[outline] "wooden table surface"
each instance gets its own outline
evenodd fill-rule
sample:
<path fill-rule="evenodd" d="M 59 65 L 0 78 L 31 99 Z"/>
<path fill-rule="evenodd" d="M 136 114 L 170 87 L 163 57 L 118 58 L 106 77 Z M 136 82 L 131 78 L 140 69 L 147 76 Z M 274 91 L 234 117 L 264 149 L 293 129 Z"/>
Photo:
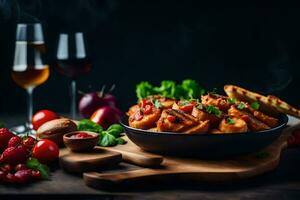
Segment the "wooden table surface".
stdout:
<path fill-rule="evenodd" d="M 105 191 L 93 189 L 86 186 L 80 176 L 75 176 L 64 172 L 60 169 L 55 169 L 52 173 L 51 180 L 37 182 L 29 185 L 16 187 L 14 186 L 0 185 L 0 199 L 11 199 L 11 195 L 14 195 L 14 199 L 23 199 L 27 197 L 31 199 L 50 198 L 61 199 L 65 199 L 66 195 L 72 195 L 72 198 L 99 199 L 162 199 L 204 199 L 242 199 L 246 200 L 251 199 L 270 199 L 274 200 L 285 199 L 300 199 L 300 148 L 285 150 L 282 155 L 282 159 L 279 166 L 276 170 L 261 176 L 250 179 L 243 182 L 235 183 L 225 185 L 179 184 L 175 179 L 171 185 L 154 185 L 150 183 L 144 185 L 137 188 L 124 188 L 112 191 Z M 0 114 L 0 121 L 4 122 L 7 126 L 14 126 L 25 120 L 24 116 L 13 114 Z M 127 164 L 123 164 L 115 170 L 136 169 L 138 167 Z M 54 195 L 49 198 L 48 195 Z"/>

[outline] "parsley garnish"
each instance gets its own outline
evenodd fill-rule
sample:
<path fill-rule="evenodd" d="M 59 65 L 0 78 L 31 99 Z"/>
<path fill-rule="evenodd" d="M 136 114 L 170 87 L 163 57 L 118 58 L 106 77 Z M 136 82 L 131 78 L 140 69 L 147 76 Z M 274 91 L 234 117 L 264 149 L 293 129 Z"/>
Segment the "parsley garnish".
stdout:
<path fill-rule="evenodd" d="M 160 107 L 161 109 L 162 105 L 160 101 L 156 99 L 155 99 L 153 103 L 154 106 L 159 109 Z"/>
<path fill-rule="evenodd" d="M 218 107 L 213 106 L 210 105 L 206 107 L 206 112 L 211 113 L 209 114 L 213 114 L 218 117 L 221 117 L 222 112 L 217 108 Z"/>
<path fill-rule="evenodd" d="M 235 122 L 232 118 L 228 117 L 226 120 L 226 124 L 227 123 L 231 125 L 235 124 Z"/>
<path fill-rule="evenodd" d="M 260 106 L 260 104 L 256 101 L 251 104 L 251 108 L 255 109 L 253 110 L 258 110 Z"/>
<path fill-rule="evenodd" d="M 246 107 L 244 103 L 242 102 L 240 102 L 237 106 L 238 109 L 241 110 L 242 110 Z"/>
<path fill-rule="evenodd" d="M 227 102 L 231 104 L 235 104 L 237 100 L 235 99 L 237 98 L 229 98 L 228 97 Z"/>

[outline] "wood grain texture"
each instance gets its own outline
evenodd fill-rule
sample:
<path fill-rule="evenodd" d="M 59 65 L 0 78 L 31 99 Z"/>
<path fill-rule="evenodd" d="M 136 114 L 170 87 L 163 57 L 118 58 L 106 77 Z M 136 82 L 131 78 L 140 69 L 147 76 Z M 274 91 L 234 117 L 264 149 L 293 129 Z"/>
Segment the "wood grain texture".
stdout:
<path fill-rule="evenodd" d="M 123 161 L 129 163 L 143 167 L 156 167 L 160 166 L 163 161 L 163 157 L 162 156 L 146 152 L 142 150 L 134 144 L 125 136 L 124 138 L 127 142 L 127 144 L 123 145 L 118 145 L 114 147 L 98 147 L 100 148 L 115 152 L 121 153 Z"/>
<path fill-rule="evenodd" d="M 116 165 L 122 161 L 122 156 L 120 153 L 109 151 L 104 149 L 100 149 L 96 147 L 96 148 L 88 152 L 73 152 L 66 148 L 60 150 L 59 162 L 61 167 L 66 171 L 74 173 L 80 173 L 88 171 L 98 171 L 103 167 Z"/>
<path fill-rule="evenodd" d="M 229 160 L 201 160 L 165 157 L 160 168 L 151 169 L 147 168 L 140 169 L 122 172 L 99 173 L 93 172 L 84 173 L 84 180 L 87 185 L 98 188 L 110 188 L 119 185 L 124 185 L 145 182 L 150 182 L 161 183 L 166 180 L 173 181 L 186 180 L 200 182 L 208 182 L 219 183 L 240 180 L 259 175 L 272 170 L 277 167 L 280 160 L 280 156 L 283 149 L 287 148 L 287 139 L 290 135 L 293 129 L 298 128 L 300 125 L 298 120 L 291 120 L 288 126 L 278 140 L 271 145 L 259 152 L 250 155 L 239 157 Z M 136 154 L 141 150 L 130 142 L 126 146 L 132 151 L 135 149 Z M 216 147 L 216 150 L 221 150 Z"/>

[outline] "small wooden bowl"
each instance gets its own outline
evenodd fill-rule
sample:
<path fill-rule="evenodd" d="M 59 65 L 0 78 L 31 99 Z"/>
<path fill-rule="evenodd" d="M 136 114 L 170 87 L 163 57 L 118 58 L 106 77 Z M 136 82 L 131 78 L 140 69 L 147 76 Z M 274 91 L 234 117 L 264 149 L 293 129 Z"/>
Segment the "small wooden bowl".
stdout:
<path fill-rule="evenodd" d="M 65 146 L 69 148 L 70 150 L 78 152 L 83 151 L 88 151 L 93 149 L 97 144 L 99 140 L 99 136 L 98 133 L 96 133 L 88 131 L 76 131 L 65 134 L 63 137 L 63 139 Z M 85 138 L 69 138 L 73 135 L 75 135 L 82 132 L 90 135 L 93 137 Z"/>

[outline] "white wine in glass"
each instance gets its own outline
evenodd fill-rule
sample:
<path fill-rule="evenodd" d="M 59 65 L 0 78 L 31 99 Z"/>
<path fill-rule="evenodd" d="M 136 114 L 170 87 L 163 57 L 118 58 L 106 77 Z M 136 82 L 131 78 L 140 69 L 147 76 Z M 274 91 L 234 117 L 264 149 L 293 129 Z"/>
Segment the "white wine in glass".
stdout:
<path fill-rule="evenodd" d="M 32 94 L 35 87 L 44 83 L 48 79 L 49 75 L 49 69 L 48 65 L 44 63 L 43 57 L 45 53 L 45 45 L 43 36 L 42 27 L 40 23 L 27 24 L 17 24 L 16 37 L 16 44 L 15 48 L 14 61 L 11 72 L 12 78 L 17 85 L 23 88 L 27 91 L 28 95 L 28 112 L 27 114 L 28 120 L 26 124 L 27 131 L 31 131 L 32 127 L 31 123 L 33 111 Z"/>

